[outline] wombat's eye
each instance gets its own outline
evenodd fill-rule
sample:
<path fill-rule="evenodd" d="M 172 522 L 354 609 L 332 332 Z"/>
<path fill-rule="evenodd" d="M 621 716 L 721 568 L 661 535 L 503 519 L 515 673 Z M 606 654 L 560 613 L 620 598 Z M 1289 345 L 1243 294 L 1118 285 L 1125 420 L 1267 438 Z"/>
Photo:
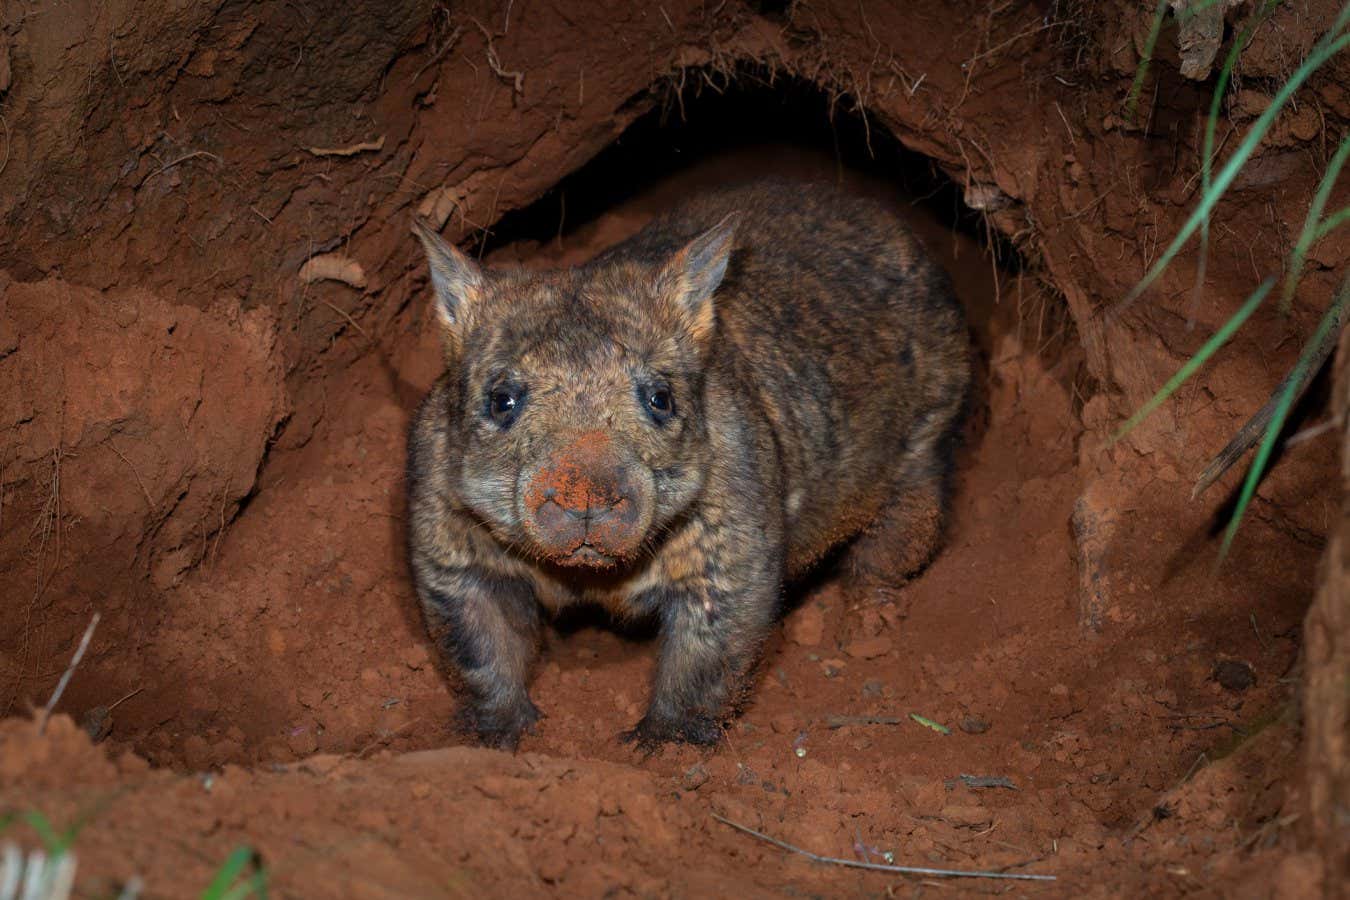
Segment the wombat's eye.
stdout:
<path fill-rule="evenodd" d="M 524 389 L 516 385 L 504 384 L 492 388 L 489 393 L 487 403 L 487 414 L 495 424 L 504 429 L 509 427 L 517 418 L 523 403 L 524 395 Z"/>
<path fill-rule="evenodd" d="M 641 392 L 645 406 L 649 414 L 657 424 L 661 424 L 673 417 L 675 410 L 674 400 L 670 390 L 663 385 L 645 386 Z"/>

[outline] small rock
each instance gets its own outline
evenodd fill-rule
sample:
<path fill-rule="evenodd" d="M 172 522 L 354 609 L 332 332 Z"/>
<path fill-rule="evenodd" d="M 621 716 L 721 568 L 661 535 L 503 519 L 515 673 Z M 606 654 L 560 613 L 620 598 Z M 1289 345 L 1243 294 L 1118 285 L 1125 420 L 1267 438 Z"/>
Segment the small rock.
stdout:
<path fill-rule="evenodd" d="M 795 715 L 791 713 L 781 713 L 772 717 L 770 721 L 770 726 L 773 731 L 778 734 L 784 734 L 792 732 L 795 728 L 797 719 Z"/>
<path fill-rule="evenodd" d="M 882 681 L 875 679 L 867 679 L 862 686 L 862 695 L 865 697 L 880 697 L 884 694 L 885 686 Z"/>
<path fill-rule="evenodd" d="M 288 734 L 286 742 L 289 749 L 299 758 L 313 754 L 317 749 L 318 741 L 314 728 L 303 726 L 294 729 Z"/>
<path fill-rule="evenodd" d="M 736 779 L 737 783 L 743 785 L 754 785 L 758 784 L 760 780 L 756 775 L 753 770 L 745 766 L 741 766 Z"/>
<path fill-rule="evenodd" d="M 950 824 L 957 827 L 982 828 L 991 823 L 993 818 L 992 813 L 981 805 L 951 804 L 943 807 L 941 815 Z"/>
<path fill-rule="evenodd" d="M 404 650 L 401 656 L 401 659 L 404 665 L 413 670 L 419 670 L 425 666 L 429 661 L 429 655 L 425 646 L 419 643 L 411 645 Z"/>
<path fill-rule="evenodd" d="M 824 613 L 817 604 L 808 602 L 790 616 L 786 624 L 785 633 L 788 640 L 800 646 L 818 646 L 824 635 Z"/>
<path fill-rule="evenodd" d="M 821 667 L 824 675 L 828 678 L 833 678 L 839 675 L 845 669 L 847 664 L 842 659 L 832 658 L 821 661 Z"/>
<path fill-rule="evenodd" d="M 875 637 L 880 634 L 884 624 L 882 617 L 875 607 L 869 607 L 862 613 L 861 620 L 861 629 L 866 635 Z"/>
<path fill-rule="evenodd" d="M 413 797 L 420 800 L 427 798 L 431 792 L 431 785 L 426 782 L 418 782 L 412 785 L 411 790 Z"/>
<path fill-rule="evenodd" d="M 1226 659 L 1217 663 L 1214 669 L 1213 678 L 1225 689 L 1236 692 L 1244 692 L 1256 683 L 1256 676 L 1252 667 L 1244 661 L 1232 659 Z"/>
<path fill-rule="evenodd" d="M 80 725 L 94 743 L 100 742 L 111 733 L 113 724 L 110 707 L 105 706 L 96 706 L 87 711 L 81 718 Z"/>
<path fill-rule="evenodd" d="M 992 724 L 980 718 L 972 716 L 966 716 L 961 721 L 959 726 L 962 731 L 969 734 L 981 734 L 987 732 Z"/>
<path fill-rule="evenodd" d="M 690 791 L 695 791 L 710 780 L 710 775 L 706 768 L 701 764 L 695 764 L 685 771 L 682 777 L 682 785 L 685 790 Z"/>
<path fill-rule="evenodd" d="M 885 655 L 891 651 L 893 644 L 889 638 L 882 636 L 865 638 L 854 641 L 844 648 L 845 652 L 850 656 L 857 659 L 871 659 Z"/>
<path fill-rule="evenodd" d="M 298 689 L 296 693 L 297 698 L 300 703 L 307 708 L 312 709 L 318 709 L 325 699 L 325 693 L 321 688 L 306 686 Z M 238 736 L 230 735 L 238 740 L 242 740 L 243 736 L 241 731 Z"/>

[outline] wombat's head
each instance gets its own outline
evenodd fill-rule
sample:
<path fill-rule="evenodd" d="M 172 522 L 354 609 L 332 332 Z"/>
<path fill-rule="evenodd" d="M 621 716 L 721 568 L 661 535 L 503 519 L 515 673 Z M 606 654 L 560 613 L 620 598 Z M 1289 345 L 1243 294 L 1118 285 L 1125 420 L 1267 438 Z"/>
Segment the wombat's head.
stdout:
<path fill-rule="evenodd" d="M 526 555 L 560 565 L 605 568 L 624 565 L 652 545 L 702 488 L 709 449 L 704 424 L 703 369 L 715 322 L 713 295 L 727 268 L 735 221 L 725 220 L 679 249 L 650 259 L 606 258 L 578 268 L 544 272 L 483 270 L 419 220 L 415 227 L 429 258 L 449 376 L 451 454 L 462 461 L 452 486 L 461 504 L 483 521 L 503 544 Z"/>

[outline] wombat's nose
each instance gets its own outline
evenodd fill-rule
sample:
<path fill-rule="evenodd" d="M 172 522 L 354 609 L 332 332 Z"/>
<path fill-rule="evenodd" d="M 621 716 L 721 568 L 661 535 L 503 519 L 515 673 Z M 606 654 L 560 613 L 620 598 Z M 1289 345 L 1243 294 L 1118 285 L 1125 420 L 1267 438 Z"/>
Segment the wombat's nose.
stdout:
<path fill-rule="evenodd" d="M 608 518 L 614 510 L 627 502 L 627 498 L 623 496 L 615 497 L 611 492 L 603 491 L 598 495 L 588 493 L 584 505 L 570 506 L 558 502 L 556 490 L 548 488 L 546 502 L 540 506 L 540 511 L 547 509 L 559 511 L 569 519 L 596 522 L 601 522 Z"/>
<path fill-rule="evenodd" d="M 540 547 L 555 561 L 570 564 L 599 565 L 630 554 L 643 537 L 638 530 L 640 511 L 627 469 L 613 454 L 608 437 L 601 432 L 592 432 L 582 436 L 559 452 L 531 478 L 525 494 L 526 527 Z"/>

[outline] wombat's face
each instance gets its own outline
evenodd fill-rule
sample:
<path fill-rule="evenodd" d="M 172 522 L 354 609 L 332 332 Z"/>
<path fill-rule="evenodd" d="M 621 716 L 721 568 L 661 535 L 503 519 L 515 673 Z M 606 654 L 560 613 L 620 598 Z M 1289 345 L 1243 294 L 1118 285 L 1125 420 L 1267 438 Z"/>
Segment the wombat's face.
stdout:
<path fill-rule="evenodd" d="M 708 448 L 703 418 L 703 361 L 714 327 L 713 294 L 726 269 L 733 227 L 723 222 L 665 260 L 600 262 L 576 269 L 540 273 L 483 271 L 419 221 L 416 226 L 429 258 L 452 379 L 451 453 L 462 460 L 453 487 L 461 504 L 484 522 L 501 543 L 527 556 L 560 565 L 605 568 L 624 565 L 648 549 L 702 488 Z"/>

